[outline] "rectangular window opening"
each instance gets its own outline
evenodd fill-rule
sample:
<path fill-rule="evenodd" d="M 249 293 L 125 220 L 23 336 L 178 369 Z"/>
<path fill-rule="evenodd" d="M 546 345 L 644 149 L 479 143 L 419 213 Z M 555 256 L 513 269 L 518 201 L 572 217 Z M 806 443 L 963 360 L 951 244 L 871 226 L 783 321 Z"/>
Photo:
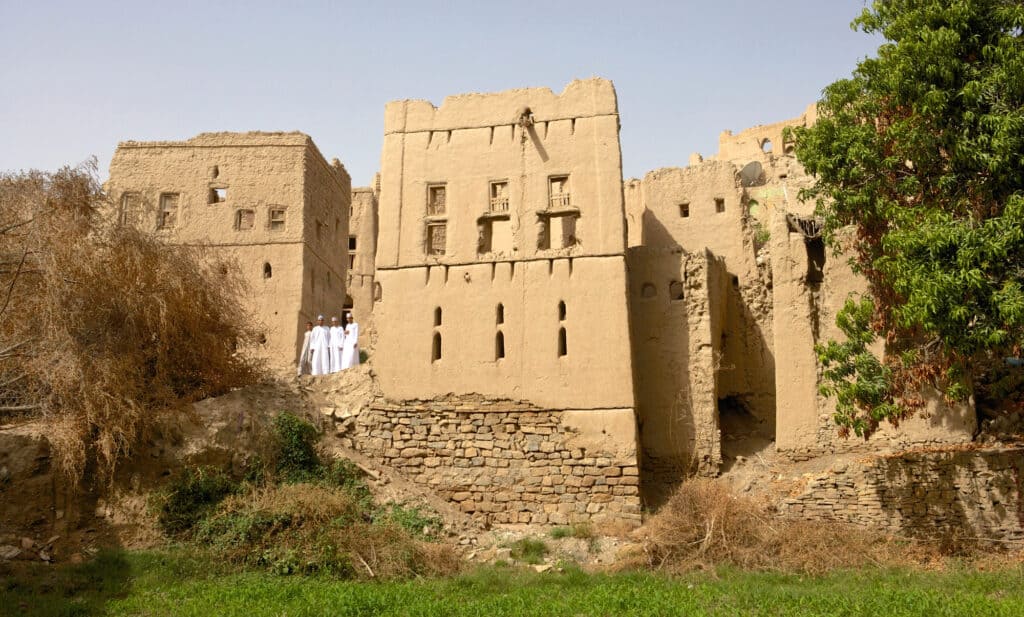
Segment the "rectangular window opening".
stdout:
<path fill-rule="evenodd" d="M 179 193 L 166 193 L 160 195 L 160 209 L 158 221 L 158 229 L 172 229 L 176 227 L 178 215 L 179 201 Z"/>
<path fill-rule="evenodd" d="M 357 248 L 357 237 L 350 235 L 348 239 L 348 249 L 351 251 L 355 251 Z"/>
<path fill-rule="evenodd" d="M 489 212 L 507 212 L 509 209 L 508 181 L 496 181 L 490 183 L 490 191 Z"/>
<path fill-rule="evenodd" d="M 446 211 L 446 184 L 428 185 L 427 206 L 427 216 L 435 216 L 444 215 Z"/>
<path fill-rule="evenodd" d="M 227 201 L 227 188 L 210 188 L 208 196 L 208 203 L 211 204 L 222 203 Z"/>
<path fill-rule="evenodd" d="M 139 221 L 142 210 L 142 201 L 140 193 L 130 192 L 126 192 L 122 197 L 120 210 L 118 214 L 118 222 L 120 225 L 133 226 L 137 226 Z"/>
<path fill-rule="evenodd" d="M 725 202 L 724 198 L 715 198 L 715 213 L 725 213 Z"/>
<path fill-rule="evenodd" d="M 446 247 L 446 223 L 432 223 L 427 225 L 426 251 L 427 255 L 444 255 Z"/>
<path fill-rule="evenodd" d="M 270 208 L 269 213 L 268 226 L 271 231 L 279 231 L 285 228 L 285 208 Z"/>
<path fill-rule="evenodd" d="M 686 218 L 690 216 L 690 202 L 683 202 L 679 204 L 679 214 L 681 218 Z"/>
<path fill-rule="evenodd" d="M 551 209 L 562 209 L 571 207 L 569 183 L 569 176 L 553 176 L 549 178 L 549 201 Z"/>
<path fill-rule="evenodd" d="M 250 230 L 254 227 L 255 217 L 255 212 L 250 209 L 240 209 L 236 211 L 235 218 L 235 229 L 240 231 L 245 230 Z"/>

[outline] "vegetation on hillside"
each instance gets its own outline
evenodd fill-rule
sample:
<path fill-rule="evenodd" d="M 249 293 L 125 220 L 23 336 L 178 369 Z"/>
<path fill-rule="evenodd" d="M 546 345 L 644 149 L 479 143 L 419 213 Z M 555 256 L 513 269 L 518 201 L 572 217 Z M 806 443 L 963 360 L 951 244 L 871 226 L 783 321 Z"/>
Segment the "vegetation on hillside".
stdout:
<path fill-rule="evenodd" d="M 312 425 L 291 413 L 282 413 L 277 417 L 264 464 L 258 464 L 244 481 L 235 481 L 222 472 L 210 469 L 187 470 L 170 484 L 160 506 L 159 523 L 166 534 L 202 551 L 214 550 L 220 559 L 281 574 L 328 574 L 342 578 L 391 578 L 430 574 L 452 574 L 460 569 L 460 558 L 451 547 L 436 542 L 443 525 L 439 518 L 419 508 L 392 503 L 376 505 L 359 467 L 347 460 L 324 461 L 316 450 L 317 431 Z"/>
<path fill-rule="evenodd" d="M 895 423 L 923 405 L 922 386 L 934 386 L 950 400 L 963 400 L 977 388 L 982 399 L 990 384 L 1007 387 L 1004 358 L 1021 356 L 1024 340 L 1024 146 L 1024 5 L 1014 0 L 876 0 L 852 24 L 860 30 L 885 36 L 877 57 L 860 61 L 852 76 L 826 87 L 815 126 L 794 130 L 798 158 L 817 181 L 802 197 L 816 200 L 829 243 L 842 227 L 853 226 L 854 266 L 870 282 L 867 296 L 847 303 L 838 324 L 855 339 L 852 346 L 832 340 L 818 349 L 826 372 L 823 393 L 838 397 L 836 420 L 842 431 L 868 436 L 885 420 Z M 862 352 L 878 337 L 885 339 L 884 367 Z M 1024 410 L 1018 395 L 1015 406 Z"/>
<path fill-rule="evenodd" d="M 98 473 L 108 476 L 157 425 L 170 414 L 186 413 L 189 403 L 253 381 L 259 369 L 235 349 L 256 339 L 239 304 L 240 280 L 225 266 L 194 249 L 168 246 L 151 236 L 120 225 L 100 213 L 107 204 L 96 179 L 94 164 L 47 173 L 36 171 L 0 174 L 0 419 L 15 414 L 34 414 L 48 422 L 48 437 L 61 468 L 72 478 L 80 478 L 89 463 L 95 463 Z"/>

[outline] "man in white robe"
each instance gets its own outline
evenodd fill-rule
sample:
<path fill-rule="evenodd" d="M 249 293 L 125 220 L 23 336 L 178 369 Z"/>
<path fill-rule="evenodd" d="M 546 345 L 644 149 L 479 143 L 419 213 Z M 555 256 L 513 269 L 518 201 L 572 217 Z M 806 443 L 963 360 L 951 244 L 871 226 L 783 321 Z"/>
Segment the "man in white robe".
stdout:
<path fill-rule="evenodd" d="M 313 328 L 310 338 L 310 347 L 312 351 L 312 375 L 323 375 L 329 373 L 330 369 L 329 344 L 330 332 L 327 326 L 324 325 L 324 319 L 323 315 L 319 315 L 317 321 L 317 326 Z"/>
<path fill-rule="evenodd" d="M 346 369 L 360 365 L 358 341 L 359 331 L 359 325 L 355 322 L 351 311 L 346 316 L 347 322 L 345 329 L 344 344 L 342 349 L 341 368 Z"/>
<path fill-rule="evenodd" d="M 342 371 L 342 356 L 343 344 L 345 337 L 345 329 L 341 326 L 337 317 L 332 317 L 331 322 L 329 343 L 330 351 L 330 372 L 335 373 Z"/>
<path fill-rule="evenodd" d="M 304 336 L 303 344 L 297 362 L 297 375 L 310 374 L 312 369 L 310 340 L 313 327 L 312 322 L 307 321 Z"/>

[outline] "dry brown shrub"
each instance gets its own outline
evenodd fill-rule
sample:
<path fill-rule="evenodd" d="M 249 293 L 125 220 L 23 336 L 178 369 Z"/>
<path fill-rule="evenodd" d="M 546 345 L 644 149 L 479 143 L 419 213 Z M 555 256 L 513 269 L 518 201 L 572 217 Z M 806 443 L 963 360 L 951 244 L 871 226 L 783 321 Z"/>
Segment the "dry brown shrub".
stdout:
<path fill-rule="evenodd" d="M 315 484 L 288 484 L 263 487 L 247 494 L 228 497 L 196 532 L 195 539 L 217 551 L 219 555 L 234 562 L 265 566 L 289 571 L 328 572 L 350 577 L 391 579 L 422 575 L 446 575 L 458 572 L 462 560 L 450 546 L 416 540 L 410 532 L 396 525 L 371 522 L 364 504 L 344 490 Z"/>
<path fill-rule="evenodd" d="M 705 479 L 693 479 L 682 484 L 663 507 L 640 529 L 641 549 L 625 559 L 625 567 L 645 567 L 675 572 L 711 568 L 717 565 L 729 565 L 747 569 L 815 573 L 837 569 L 896 563 L 902 556 L 902 547 L 890 538 L 839 522 L 790 520 L 773 514 L 767 505 L 746 497 L 736 496 L 725 483 Z"/>
<path fill-rule="evenodd" d="M 95 460 L 99 472 L 110 477 L 118 463 L 168 415 L 188 412 L 188 403 L 255 381 L 259 368 L 235 348 L 254 339 L 254 331 L 239 308 L 240 278 L 221 274 L 224 266 L 203 258 L 196 249 L 169 246 L 146 234 L 114 225 L 98 216 L 105 200 L 96 181 L 94 165 L 48 173 L 34 172 L 0 175 L 0 416 L 22 413 L 38 414 L 51 423 L 50 440 L 59 465 L 71 478 L 80 478 L 90 460 Z"/>

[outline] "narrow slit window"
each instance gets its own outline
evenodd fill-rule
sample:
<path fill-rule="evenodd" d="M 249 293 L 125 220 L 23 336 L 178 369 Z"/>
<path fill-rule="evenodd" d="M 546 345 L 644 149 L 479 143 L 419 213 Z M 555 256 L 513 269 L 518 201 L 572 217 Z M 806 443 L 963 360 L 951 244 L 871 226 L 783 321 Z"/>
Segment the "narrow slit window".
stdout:
<path fill-rule="evenodd" d="M 559 321 L 565 321 L 567 312 L 565 301 L 560 301 L 558 305 L 558 311 Z"/>
<path fill-rule="evenodd" d="M 567 355 L 567 341 L 566 330 L 563 326 L 559 329 L 558 340 L 558 353 L 559 357 L 563 357 Z"/>
<path fill-rule="evenodd" d="M 442 349 L 442 345 L 441 334 L 437 332 L 433 333 L 432 350 L 432 361 L 438 361 L 441 359 Z"/>
<path fill-rule="evenodd" d="M 495 359 L 505 359 L 505 351 L 504 338 L 503 333 L 500 331 L 496 333 L 495 344 Z"/>
<path fill-rule="evenodd" d="M 442 311 L 441 307 L 436 307 L 434 313 L 434 326 L 436 327 L 442 325 Z"/>
<path fill-rule="evenodd" d="M 496 308 L 496 324 L 504 324 L 504 308 L 503 304 L 499 303 Z"/>
<path fill-rule="evenodd" d="M 269 262 L 265 262 L 263 266 L 263 278 L 268 279 L 272 278 L 272 267 Z"/>

